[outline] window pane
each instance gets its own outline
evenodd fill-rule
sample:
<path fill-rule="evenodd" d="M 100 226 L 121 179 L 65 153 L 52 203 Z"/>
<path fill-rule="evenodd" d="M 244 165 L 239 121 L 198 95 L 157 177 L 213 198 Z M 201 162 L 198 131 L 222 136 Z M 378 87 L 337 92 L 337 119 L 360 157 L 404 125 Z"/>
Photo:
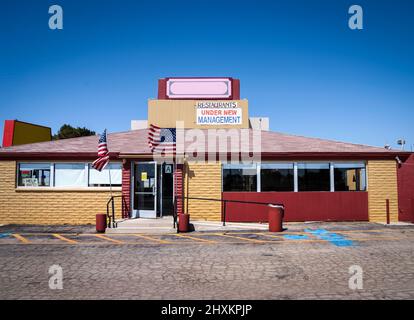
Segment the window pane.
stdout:
<path fill-rule="evenodd" d="M 100 172 L 92 168 L 91 163 L 89 166 L 89 186 L 96 187 L 103 187 L 110 186 L 109 173 L 110 168 L 112 186 L 121 186 L 122 182 L 122 163 L 109 163 L 105 168 L 105 169 Z"/>
<path fill-rule="evenodd" d="M 275 164 L 261 164 L 261 191 L 294 191 L 294 175 L 293 164 L 288 164 L 279 163 Z"/>
<path fill-rule="evenodd" d="M 298 169 L 328 169 L 328 171 L 330 166 L 329 163 L 299 163 L 298 165 Z"/>
<path fill-rule="evenodd" d="M 330 191 L 330 176 L 329 163 L 303 163 L 298 165 L 298 191 Z"/>
<path fill-rule="evenodd" d="M 334 175 L 335 191 L 366 191 L 366 173 L 365 168 L 355 168 L 351 166 L 351 168 L 346 168 L 342 166 L 338 168 L 336 164 L 334 166 Z"/>
<path fill-rule="evenodd" d="M 85 167 L 85 163 L 55 163 L 55 187 L 86 187 Z"/>
<path fill-rule="evenodd" d="M 293 163 L 262 163 L 261 166 L 262 169 L 293 169 Z"/>
<path fill-rule="evenodd" d="M 34 187 L 41 186 L 50 186 L 50 164 L 46 163 L 19 163 L 18 178 L 18 186 Z"/>
<path fill-rule="evenodd" d="M 223 191 L 257 191 L 257 171 L 255 166 L 247 166 L 235 165 L 235 169 L 232 168 L 232 165 L 225 165 L 223 171 Z"/>

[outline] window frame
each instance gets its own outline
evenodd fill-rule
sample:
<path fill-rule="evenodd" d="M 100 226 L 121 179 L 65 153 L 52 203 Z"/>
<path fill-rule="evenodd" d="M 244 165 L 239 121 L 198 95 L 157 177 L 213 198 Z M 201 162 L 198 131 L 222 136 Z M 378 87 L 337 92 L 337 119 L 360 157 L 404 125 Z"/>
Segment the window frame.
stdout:
<path fill-rule="evenodd" d="M 223 163 L 222 168 L 221 191 L 224 192 L 368 192 L 368 177 L 367 162 L 366 160 L 340 161 L 324 161 L 316 160 L 314 161 L 266 161 L 249 164 L 241 164 Z M 293 191 L 261 191 L 261 171 L 262 167 L 274 166 L 276 169 L 278 165 L 281 166 L 293 165 L 293 180 L 294 186 Z M 324 170 L 329 170 L 329 182 L 330 188 L 326 191 L 299 191 L 299 180 L 298 171 L 302 165 L 308 165 L 313 166 L 311 164 L 327 166 Z M 256 165 L 256 175 L 257 191 L 224 191 L 224 169 L 233 169 L 254 168 Z M 334 173 L 335 165 L 340 166 L 355 166 L 355 168 L 365 169 L 364 180 L 365 190 L 357 191 L 335 191 L 335 178 Z"/>
<path fill-rule="evenodd" d="M 335 192 L 367 192 L 368 190 L 368 177 L 367 162 L 365 161 L 335 161 L 337 162 L 332 162 L 332 187 L 334 192 L 335 190 L 335 180 L 334 169 L 364 169 L 364 181 L 360 181 L 360 184 L 364 184 L 365 188 L 364 190 L 356 190 L 338 191 Z"/>
<path fill-rule="evenodd" d="M 90 177 L 90 170 L 95 170 L 92 168 L 92 164 L 91 162 L 84 164 L 86 165 L 88 177 L 87 178 L 87 186 L 90 188 L 109 188 L 109 184 L 108 186 L 91 186 Z M 108 166 L 116 164 L 120 165 L 121 175 L 121 183 L 116 185 L 113 184 L 112 187 L 122 187 L 122 162 L 111 162 L 113 163 L 109 163 Z M 105 167 L 104 171 L 106 169 Z M 111 175 L 112 177 L 112 174 Z"/>
<path fill-rule="evenodd" d="M 260 164 L 258 163 L 254 163 L 246 164 L 240 163 L 236 164 L 230 163 L 223 163 L 222 166 L 221 170 L 222 182 L 222 192 L 260 192 L 260 175 L 258 174 L 260 169 Z M 242 170 L 244 169 L 248 169 L 255 170 L 256 182 L 256 191 L 224 191 L 224 170 Z"/>
<path fill-rule="evenodd" d="M 258 192 L 295 192 L 295 164 L 294 162 L 280 161 L 281 162 L 275 161 L 271 161 L 273 162 L 261 162 L 260 165 L 260 171 L 258 171 L 258 176 L 260 176 L 260 185 L 258 185 Z M 262 191 L 261 177 L 262 169 L 262 168 L 267 169 L 279 169 L 292 170 L 293 172 L 293 177 L 292 175 L 293 180 L 293 184 L 292 185 L 293 189 L 289 191 Z"/>
<path fill-rule="evenodd" d="M 52 163 L 51 163 L 47 161 L 23 161 L 21 162 L 16 162 L 16 179 L 15 184 L 16 188 L 35 188 L 44 189 L 51 188 L 52 184 L 53 182 L 54 184 L 54 175 Z M 29 164 L 27 165 L 36 164 L 42 164 L 49 165 L 49 186 L 27 186 L 19 185 L 20 169 L 21 164 Z"/>
<path fill-rule="evenodd" d="M 326 161 L 300 161 L 302 162 L 297 162 L 297 176 L 296 174 L 297 182 L 297 191 L 294 192 L 334 192 L 332 189 L 332 172 L 331 165 L 332 167 L 332 162 Z M 299 170 L 303 169 L 305 170 L 309 169 L 310 170 L 315 170 L 319 169 L 324 170 L 328 170 L 329 172 L 329 177 L 328 175 L 329 183 L 329 190 L 300 190 L 299 175 Z M 305 166 L 305 167 L 306 168 L 301 168 L 301 166 Z M 307 166 L 309 166 L 307 169 L 306 165 Z"/>
<path fill-rule="evenodd" d="M 89 172 L 88 174 L 87 168 L 87 164 L 83 162 L 55 162 L 54 164 L 53 162 L 54 174 L 54 182 L 53 187 L 56 188 L 83 188 L 88 186 Z M 74 165 L 79 164 L 81 167 L 83 164 L 83 185 L 75 186 L 56 186 L 56 169 L 57 165 L 69 165 L 67 164 L 71 165 L 70 164 Z"/>
<path fill-rule="evenodd" d="M 89 171 L 91 161 L 45 161 L 41 160 L 37 161 L 36 160 L 32 161 L 16 161 L 15 188 L 21 190 L 59 190 L 90 190 L 105 191 L 111 188 L 108 186 L 89 186 L 89 180 L 90 176 Z M 20 164 L 48 164 L 50 169 L 50 186 L 19 186 Z M 56 164 L 84 164 L 84 170 L 86 185 L 78 186 L 55 186 L 55 168 Z M 121 177 L 121 185 L 113 185 L 112 188 L 113 190 L 118 191 L 122 190 L 122 175 Z M 110 164 L 120 164 L 121 168 L 121 176 L 123 167 L 122 161 L 114 161 Z"/>

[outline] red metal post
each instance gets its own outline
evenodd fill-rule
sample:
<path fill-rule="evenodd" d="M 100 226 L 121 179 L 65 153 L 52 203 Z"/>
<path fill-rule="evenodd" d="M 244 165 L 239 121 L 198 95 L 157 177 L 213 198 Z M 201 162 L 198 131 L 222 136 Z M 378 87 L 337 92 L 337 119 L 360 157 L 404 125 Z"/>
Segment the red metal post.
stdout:
<path fill-rule="evenodd" d="M 414 198 L 411 198 L 411 213 L 412 221 L 414 224 Z"/>
<path fill-rule="evenodd" d="M 387 224 L 390 224 L 390 212 L 389 199 L 386 199 L 386 214 Z"/>

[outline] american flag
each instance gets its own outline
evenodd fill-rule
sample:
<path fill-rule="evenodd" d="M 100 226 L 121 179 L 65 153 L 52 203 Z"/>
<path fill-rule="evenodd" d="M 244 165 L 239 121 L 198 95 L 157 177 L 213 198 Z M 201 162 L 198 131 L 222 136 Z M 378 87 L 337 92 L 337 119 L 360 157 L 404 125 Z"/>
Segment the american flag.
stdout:
<path fill-rule="evenodd" d="M 148 133 L 148 144 L 152 152 L 171 153 L 175 153 L 176 147 L 176 128 L 161 128 L 155 125 L 151 124 Z"/>
<path fill-rule="evenodd" d="M 109 152 L 107 146 L 107 137 L 106 128 L 101 135 L 98 144 L 98 158 L 92 163 L 92 167 L 98 171 L 102 171 L 106 166 L 109 162 Z"/>

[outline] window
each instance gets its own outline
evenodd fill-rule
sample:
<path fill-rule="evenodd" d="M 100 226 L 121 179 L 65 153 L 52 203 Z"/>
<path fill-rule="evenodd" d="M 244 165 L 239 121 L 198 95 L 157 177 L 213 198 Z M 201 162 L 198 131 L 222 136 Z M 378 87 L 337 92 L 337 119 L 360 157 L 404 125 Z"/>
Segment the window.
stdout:
<path fill-rule="evenodd" d="M 256 165 L 235 165 L 229 164 L 223 166 L 223 191 L 257 191 L 257 170 Z"/>
<path fill-rule="evenodd" d="M 364 163 L 334 163 L 334 183 L 335 191 L 366 191 L 366 171 Z"/>
<path fill-rule="evenodd" d="M 87 177 L 85 173 L 85 163 L 55 163 L 55 170 L 54 179 L 56 187 L 83 187 L 87 186 Z"/>
<path fill-rule="evenodd" d="M 89 166 L 89 186 L 94 187 L 109 187 L 111 181 L 112 186 L 122 186 L 122 163 L 112 163 L 107 165 L 105 169 L 100 172 L 92 168 L 91 163 Z M 110 176 L 108 175 L 110 170 Z M 111 177 L 111 180 L 108 178 Z"/>
<path fill-rule="evenodd" d="M 261 191 L 294 191 L 294 172 L 293 163 L 289 163 L 285 164 L 284 163 L 272 164 L 263 164 L 262 162 L 261 167 L 260 177 L 261 185 Z"/>
<path fill-rule="evenodd" d="M 330 191 L 330 167 L 329 163 L 298 163 L 298 191 Z"/>
<path fill-rule="evenodd" d="M 18 165 L 17 184 L 18 187 L 36 187 L 40 186 L 49 187 L 71 187 L 78 188 L 97 187 L 110 187 L 109 168 L 111 173 L 111 182 L 113 187 L 120 187 L 122 184 L 122 163 L 111 163 L 101 172 L 98 171 L 92 168 L 90 164 L 82 162 L 83 163 L 21 163 Z"/>
<path fill-rule="evenodd" d="M 19 163 L 18 178 L 18 186 L 31 187 L 50 186 L 50 181 L 51 165 L 47 163 Z"/>

